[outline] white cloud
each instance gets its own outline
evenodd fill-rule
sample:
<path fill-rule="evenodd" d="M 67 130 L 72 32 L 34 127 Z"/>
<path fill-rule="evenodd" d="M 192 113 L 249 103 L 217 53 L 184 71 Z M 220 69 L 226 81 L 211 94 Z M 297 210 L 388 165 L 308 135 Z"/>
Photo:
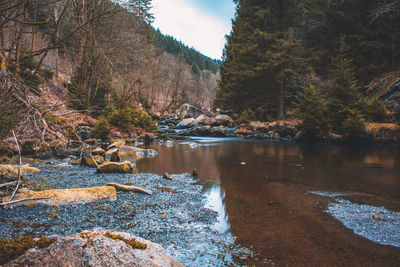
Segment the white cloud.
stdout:
<path fill-rule="evenodd" d="M 159 28 L 162 33 L 170 35 L 183 42 L 190 47 L 192 47 L 204 54 L 212 58 L 221 59 L 223 49 L 225 42 L 225 35 L 229 33 L 232 26 L 210 15 L 204 13 L 196 9 L 184 0 L 153 0 L 152 3 L 153 7 L 152 11 L 155 17 L 153 25 L 155 28 Z"/>

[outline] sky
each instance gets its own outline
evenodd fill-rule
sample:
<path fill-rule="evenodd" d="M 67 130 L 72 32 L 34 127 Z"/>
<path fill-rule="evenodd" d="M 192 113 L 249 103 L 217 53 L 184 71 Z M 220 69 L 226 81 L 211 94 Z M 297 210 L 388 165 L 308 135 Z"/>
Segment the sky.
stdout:
<path fill-rule="evenodd" d="M 209 57 L 215 59 L 221 59 L 223 50 L 225 43 L 225 35 L 229 34 L 231 30 L 231 20 L 234 16 L 235 10 L 235 6 L 232 0 L 152 0 L 152 12 L 155 18 L 153 25 L 154 28 L 159 29 L 162 33 L 170 35 L 181 41 L 190 47 L 192 47 Z"/>

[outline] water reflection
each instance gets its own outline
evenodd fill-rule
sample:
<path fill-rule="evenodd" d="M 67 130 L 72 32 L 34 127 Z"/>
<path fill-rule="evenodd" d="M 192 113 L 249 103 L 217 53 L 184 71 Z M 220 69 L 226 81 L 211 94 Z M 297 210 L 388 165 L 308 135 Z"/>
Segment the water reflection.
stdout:
<path fill-rule="evenodd" d="M 398 251 L 387 249 L 372 242 L 368 243 L 349 232 L 343 231 L 341 224 L 323 212 L 327 204 L 325 198 L 307 192 L 311 191 L 338 192 L 351 192 L 354 197 L 379 196 L 400 207 L 400 176 L 400 150 L 397 146 L 392 148 L 376 147 L 371 148 L 330 146 L 308 146 L 295 144 L 267 143 L 256 141 L 233 140 L 198 138 L 169 147 L 163 144 L 152 147 L 160 153 L 154 158 L 138 161 L 139 172 L 162 173 L 191 173 L 194 168 L 199 172 L 199 183 L 204 185 L 209 207 L 218 212 L 218 221 L 215 226 L 217 231 L 232 231 L 237 243 L 252 249 L 261 256 L 257 259 L 242 262 L 246 265 L 265 265 L 264 260 L 269 259 L 280 265 L 299 265 L 310 266 L 333 265 L 364 266 L 389 266 L 398 261 Z M 379 200 L 375 206 L 385 205 Z"/>
<path fill-rule="evenodd" d="M 228 220 L 228 216 L 226 212 L 225 205 L 225 194 L 222 189 L 220 185 L 213 185 L 212 187 L 208 189 L 205 193 L 207 202 L 206 207 L 218 212 L 217 223 L 213 226 L 214 230 L 218 231 L 222 233 L 229 231 L 230 227 Z"/>

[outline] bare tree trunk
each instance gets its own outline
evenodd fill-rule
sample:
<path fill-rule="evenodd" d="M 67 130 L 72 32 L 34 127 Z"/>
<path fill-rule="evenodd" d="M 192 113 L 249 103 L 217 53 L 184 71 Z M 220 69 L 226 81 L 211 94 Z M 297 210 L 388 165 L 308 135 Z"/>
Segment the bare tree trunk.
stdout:
<path fill-rule="evenodd" d="M 34 25 L 30 26 L 32 27 L 32 44 L 31 48 L 32 54 L 35 49 L 35 44 L 36 30 L 36 26 Z M 34 22 L 36 22 L 37 16 L 37 0 L 34 0 Z"/>
<path fill-rule="evenodd" d="M 279 105 L 279 119 L 284 120 L 285 116 L 285 81 L 282 81 L 281 84 L 280 88 Z"/>

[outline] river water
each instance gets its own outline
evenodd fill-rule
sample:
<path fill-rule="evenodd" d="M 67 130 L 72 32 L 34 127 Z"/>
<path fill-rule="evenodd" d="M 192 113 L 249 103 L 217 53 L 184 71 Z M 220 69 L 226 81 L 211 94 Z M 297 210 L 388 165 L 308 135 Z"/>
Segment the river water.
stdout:
<path fill-rule="evenodd" d="M 138 171 L 148 173 L 191 173 L 193 169 L 197 169 L 199 181 L 207 198 L 207 206 L 218 212 L 218 221 L 214 226 L 218 231 L 229 232 L 236 238 L 235 243 L 250 249 L 253 253 L 244 257 L 236 257 L 235 261 L 240 264 L 259 265 L 317 266 L 326 265 L 371 266 L 395 266 L 399 264 L 400 250 L 400 147 L 348 147 L 266 142 L 239 139 L 205 138 L 194 138 L 189 141 L 170 143 L 160 143 L 151 147 L 159 152 L 156 157 L 142 160 L 137 163 Z"/>

